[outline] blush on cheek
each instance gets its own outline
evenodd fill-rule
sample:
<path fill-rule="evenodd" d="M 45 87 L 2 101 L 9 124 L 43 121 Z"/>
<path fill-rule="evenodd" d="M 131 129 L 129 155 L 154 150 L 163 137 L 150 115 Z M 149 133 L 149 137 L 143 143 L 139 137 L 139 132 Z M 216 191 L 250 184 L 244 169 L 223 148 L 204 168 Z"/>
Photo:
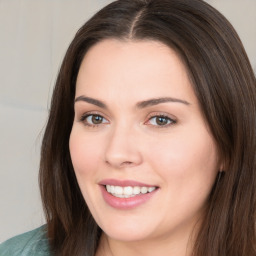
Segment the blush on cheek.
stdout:
<path fill-rule="evenodd" d="M 94 144 L 98 144 L 96 143 L 92 143 L 91 144 L 89 140 L 82 139 L 81 136 L 76 136 L 75 134 L 71 134 L 69 144 L 70 153 L 73 166 L 77 176 L 77 174 L 82 175 L 87 174 L 91 171 L 97 170 L 96 169 L 99 162 L 99 148 Z"/>
<path fill-rule="evenodd" d="M 77 138 L 71 133 L 69 144 L 69 148 L 72 162 L 76 175 L 77 175 L 77 172 L 82 172 L 80 171 L 84 170 L 83 166 L 86 165 L 84 159 L 86 159 L 82 156 L 84 155 L 83 150 L 81 146 L 81 144 Z"/>
<path fill-rule="evenodd" d="M 148 161 L 153 165 L 155 170 L 159 170 L 164 177 L 168 177 L 176 174 L 179 176 L 183 171 L 188 164 L 191 163 L 190 156 L 189 157 L 190 152 L 186 152 L 188 151 L 185 146 L 184 148 L 184 143 L 175 143 L 175 141 L 169 140 L 173 142 L 168 145 L 165 140 L 165 142 L 163 146 L 158 145 L 158 147 L 150 147 L 151 149 L 148 153 Z M 152 148 L 155 148 L 154 153 L 153 151 L 152 153 Z"/>
<path fill-rule="evenodd" d="M 170 181 L 174 180 L 178 183 L 183 184 L 187 179 L 187 177 L 191 177 L 191 175 L 197 179 L 202 180 L 208 179 L 213 180 L 216 174 L 218 162 L 217 161 L 217 151 L 211 139 L 199 140 L 201 139 L 195 135 L 194 137 L 188 136 L 184 136 L 183 138 L 175 137 L 172 138 L 162 144 L 162 146 L 159 142 L 157 147 L 147 147 L 151 149 L 148 153 L 148 161 L 153 165 L 155 170 L 159 170 L 159 174 L 163 177 L 169 179 Z M 152 148 L 156 149 L 152 155 L 152 149 Z"/>

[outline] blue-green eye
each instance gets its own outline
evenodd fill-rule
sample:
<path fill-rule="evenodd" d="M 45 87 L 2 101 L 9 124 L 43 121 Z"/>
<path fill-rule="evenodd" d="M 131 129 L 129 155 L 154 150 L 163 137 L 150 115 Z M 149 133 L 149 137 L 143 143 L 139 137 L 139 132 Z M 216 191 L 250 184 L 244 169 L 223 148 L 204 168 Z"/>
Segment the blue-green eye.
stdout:
<path fill-rule="evenodd" d="M 108 123 L 108 122 L 105 118 L 100 115 L 96 114 L 90 114 L 82 116 L 81 121 L 82 121 L 87 125 L 91 126 L 98 125 L 106 123 Z"/>
<path fill-rule="evenodd" d="M 154 116 L 149 119 L 148 122 L 150 125 L 159 126 L 166 126 L 170 124 L 175 123 L 176 122 L 172 119 L 166 116 L 161 115 L 159 116 Z"/>

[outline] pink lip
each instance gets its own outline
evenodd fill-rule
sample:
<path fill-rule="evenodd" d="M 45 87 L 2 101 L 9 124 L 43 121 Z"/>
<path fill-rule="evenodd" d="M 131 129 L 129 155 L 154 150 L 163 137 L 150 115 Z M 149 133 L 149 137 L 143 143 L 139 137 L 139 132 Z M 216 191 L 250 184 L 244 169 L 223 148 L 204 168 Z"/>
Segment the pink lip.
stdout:
<path fill-rule="evenodd" d="M 99 183 L 102 194 L 105 201 L 108 205 L 114 208 L 122 210 L 127 210 L 132 209 L 141 205 L 149 201 L 155 194 L 158 190 L 158 188 L 153 191 L 149 193 L 136 195 L 136 196 L 128 198 L 119 198 L 114 196 L 106 191 L 105 185 L 124 186 L 142 186 L 151 187 L 155 185 L 149 185 L 134 181 L 128 180 L 122 180 L 124 181 L 109 179 L 108 180 L 104 180 Z"/>

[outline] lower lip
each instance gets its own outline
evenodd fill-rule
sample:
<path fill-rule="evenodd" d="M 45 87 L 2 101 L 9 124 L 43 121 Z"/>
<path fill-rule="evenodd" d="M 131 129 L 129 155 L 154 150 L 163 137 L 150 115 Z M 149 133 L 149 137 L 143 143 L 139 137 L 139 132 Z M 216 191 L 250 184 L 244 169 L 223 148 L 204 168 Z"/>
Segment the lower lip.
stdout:
<path fill-rule="evenodd" d="M 114 208 L 121 209 L 125 210 L 132 209 L 141 205 L 149 201 L 156 192 L 159 189 L 156 189 L 153 191 L 149 193 L 144 194 L 140 194 L 129 198 L 122 198 L 116 197 L 111 194 L 107 192 L 105 186 L 100 185 L 100 186 L 103 196 L 104 199 L 107 204 Z"/>

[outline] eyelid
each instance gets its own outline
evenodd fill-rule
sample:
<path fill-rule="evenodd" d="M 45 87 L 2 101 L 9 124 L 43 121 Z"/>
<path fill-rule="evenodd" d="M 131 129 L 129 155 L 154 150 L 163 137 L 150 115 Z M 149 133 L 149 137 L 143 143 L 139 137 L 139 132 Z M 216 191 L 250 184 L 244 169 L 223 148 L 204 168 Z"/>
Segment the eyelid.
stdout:
<path fill-rule="evenodd" d="M 90 111 L 82 112 L 81 114 L 81 112 L 77 114 L 79 120 L 87 116 L 92 115 L 97 115 L 102 117 L 108 120 L 110 118 L 106 117 L 106 115 L 100 112 L 95 110 L 96 111 Z"/>

